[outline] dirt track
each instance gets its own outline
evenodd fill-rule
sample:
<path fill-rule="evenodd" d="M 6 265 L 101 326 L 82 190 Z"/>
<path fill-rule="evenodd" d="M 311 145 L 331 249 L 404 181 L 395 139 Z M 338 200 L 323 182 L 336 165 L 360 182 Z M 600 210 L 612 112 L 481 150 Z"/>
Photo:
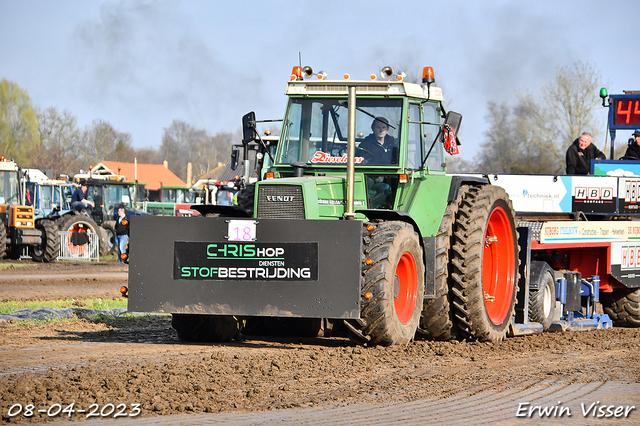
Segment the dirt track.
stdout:
<path fill-rule="evenodd" d="M 334 407 L 356 404 L 387 404 L 536 385 L 608 382 L 640 383 L 640 330 L 623 328 L 575 333 L 549 334 L 514 338 L 498 343 L 458 342 L 413 342 L 405 347 L 359 347 L 342 338 L 316 339 L 255 338 L 228 344 L 186 344 L 179 342 L 166 317 L 63 322 L 27 328 L 11 323 L 0 324 L 0 418 L 5 422 L 61 420 L 62 416 L 48 417 L 46 411 L 58 404 L 84 409 L 95 403 L 101 408 L 109 404 L 123 404 L 129 414 L 135 404 L 140 404 L 141 416 L 171 415 L 188 413 L 247 412 L 300 407 Z M 120 271 L 127 267 L 107 263 L 86 265 L 54 264 L 0 271 L 0 300 L 69 297 L 114 297 L 124 280 L 95 278 L 98 273 Z M 88 278 L 50 281 L 3 280 L 3 276 L 18 274 L 67 273 L 74 270 L 82 271 Z M 32 405 L 45 411 L 30 418 L 20 415 L 9 418 L 8 413 L 13 404 Z M 85 419 L 86 414 L 74 413 L 73 420 Z M 628 397 L 637 399 L 640 410 L 640 397 L 637 393 Z M 640 413 L 632 411 L 631 416 L 640 419 Z M 617 404 L 616 399 L 602 403 Z M 517 408 L 513 405 L 513 421 Z"/>

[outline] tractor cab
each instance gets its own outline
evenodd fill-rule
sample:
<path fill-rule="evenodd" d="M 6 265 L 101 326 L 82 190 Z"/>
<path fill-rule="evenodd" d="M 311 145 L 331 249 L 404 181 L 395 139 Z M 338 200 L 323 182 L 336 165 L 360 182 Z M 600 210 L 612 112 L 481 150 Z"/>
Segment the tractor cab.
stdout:
<path fill-rule="evenodd" d="M 355 200 L 356 209 L 406 210 L 408 183 L 432 175 L 446 175 L 445 151 L 457 153 L 458 140 L 456 136 L 462 117 L 456 113 L 445 113 L 441 89 L 433 85 L 433 69 L 427 66 L 423 71 L 423 85 L 406 82 L 404 73 L 396 73 L 389 67 L 383 68 L 379 78 L 373 74 L 370 81 L 354 81 L 346 74 L 343 80 L 327 80 L 325 72 L 315 73 L 311 67 L 295 67 L 287 89 L 288 101 L 274 162 L 264 180 L 258 183 L 257 215 L 269 217 L 287 215 L 287 207 L 294 204 L 282 200 L 311 198 L 309 205 L 317 204 L 316 213 L 307 209 L 306 217 L 338 218 L 344 216 L 346 201 L 346 179 L 349 160 L 349 129 L 353 130 L 353 152 Z M 256 140 L 255 116 L 250 113 L 243 118 L 244 144 Z M 349 112 L 349 104 L 354 103 L 352 117 Z M 291 191 L 282 188 L 275 185 L 290 186 Z M 291 217 L 301 217 L 299 212 Z M 354 90 L 351 98 L 348 90 Z"/>

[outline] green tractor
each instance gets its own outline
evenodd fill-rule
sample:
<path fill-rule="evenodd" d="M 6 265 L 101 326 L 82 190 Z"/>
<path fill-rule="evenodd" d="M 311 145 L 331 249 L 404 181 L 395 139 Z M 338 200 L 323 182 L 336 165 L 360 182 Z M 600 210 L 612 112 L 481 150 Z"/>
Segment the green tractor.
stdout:
<path fill-rule="evenodd" d="M 434 85 L 433 68 L 424 68 L 422 84 L 407 83 L 403 75 L 386 66 L 378 76 L 367 81 L 331 80 L 307 67 L 295 67 L 287 88 L 288 102 L 275 157 L 255 186 L 252 210 L 236 206 L 192 206 L 204 216 L 187 221 L 174 218 L 133 218 L 131 227 L 129 311 L 172 312 L 174 327 L 183 340 L 224 341 L 246 334 L 268 334 L 276 328 L 303 335 L 328 334 L 337 324 L 355 342 L 366 345 L 406 344 L 414 338 L 504 340 L 513 315 L 519 278 L 519 253 L 513 207 L 506 192 L 483 177 L 447 175 L 445 153 L 457 153 L 461 115 L 444 110 L 442 91 Z M 243 117 L 243 144 L 259 141 L 254 113 Z"/>

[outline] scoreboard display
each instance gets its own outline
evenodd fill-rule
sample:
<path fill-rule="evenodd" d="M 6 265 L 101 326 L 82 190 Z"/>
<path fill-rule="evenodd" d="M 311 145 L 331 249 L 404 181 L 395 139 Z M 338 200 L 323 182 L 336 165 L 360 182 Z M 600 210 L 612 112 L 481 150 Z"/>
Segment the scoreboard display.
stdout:
<path fill-rule="evenodd" d="M 627 125 L 640 127 L 640 95 L 636 95 L 638 96 L 613 99 L 613 125 L 618 126 L 625 126 Z"/>

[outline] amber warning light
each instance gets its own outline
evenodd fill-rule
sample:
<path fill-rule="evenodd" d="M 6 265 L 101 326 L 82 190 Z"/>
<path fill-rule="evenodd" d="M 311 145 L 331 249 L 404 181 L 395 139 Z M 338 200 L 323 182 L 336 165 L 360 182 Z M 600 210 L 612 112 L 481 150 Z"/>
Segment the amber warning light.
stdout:
<path fill-rule="evenodd" d="M 429 84 L 429 85 L 435 82 L 433 67 L 424 67 L 423 70 L 422 83 L 425 84 Z"/>
<path fill-rule="evenodd" d="M 294 66 L 292 70 L 291 80 L 293 81 L 297 80 L 301 80 L 303 79 L 302 74 L 302 68 L 299 66 Z"/>
<path fill-rule="evenodd" d="M 121 288 L 120 286 L 120 292 L 122 296 L 123 297 L 127 298 L 128 296 L 128 288 L 126 286 L 122 286 Z"/>

